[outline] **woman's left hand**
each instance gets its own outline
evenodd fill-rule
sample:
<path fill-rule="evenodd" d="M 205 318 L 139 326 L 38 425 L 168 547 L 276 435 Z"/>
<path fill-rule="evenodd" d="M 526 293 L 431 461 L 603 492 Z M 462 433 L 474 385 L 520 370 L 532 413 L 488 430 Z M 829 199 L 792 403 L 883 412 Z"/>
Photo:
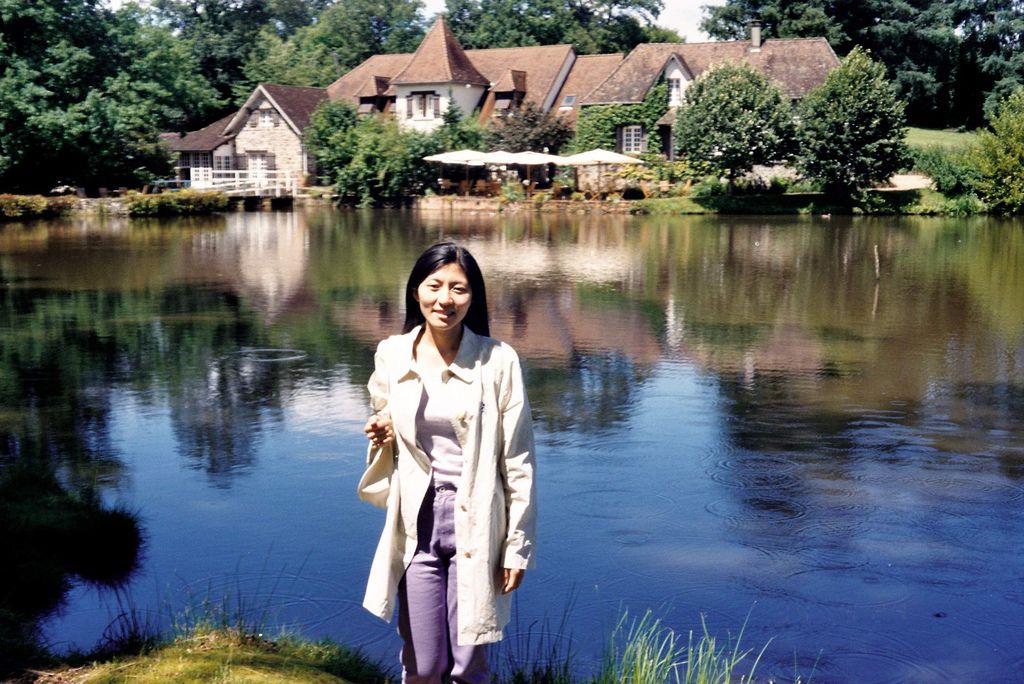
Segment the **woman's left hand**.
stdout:
<path fill-rule="evenodd" d="M 503 575 L 502 593 L 507 594 L 518 588 L 521 584 L 525 574 L 525 570 L 518 569 L 504 568 Z"/>

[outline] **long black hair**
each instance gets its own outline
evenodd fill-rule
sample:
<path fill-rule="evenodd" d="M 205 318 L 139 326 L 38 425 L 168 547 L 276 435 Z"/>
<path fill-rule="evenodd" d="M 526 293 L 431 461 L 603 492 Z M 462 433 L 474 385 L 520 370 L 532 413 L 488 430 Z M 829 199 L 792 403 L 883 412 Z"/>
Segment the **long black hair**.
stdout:
<path fill-rule="evenodd" d="M 474 333 L 489 337 L 489 319 L 483 275 L 476 261 L 469 251 L 453 242 L 448 241 L 435 244 L 422 253 L 412 268 L 406 288 L 405 299 L 406 315 L 402 333 L 408 332 L 425 322 L 419 303 L 415 298 L 415 293 L 422 282 L 431 274 L 440 268 L 453 263 L 459 265 L 467 276 L 471 297 L 470 305 L 463 323 Z"/>

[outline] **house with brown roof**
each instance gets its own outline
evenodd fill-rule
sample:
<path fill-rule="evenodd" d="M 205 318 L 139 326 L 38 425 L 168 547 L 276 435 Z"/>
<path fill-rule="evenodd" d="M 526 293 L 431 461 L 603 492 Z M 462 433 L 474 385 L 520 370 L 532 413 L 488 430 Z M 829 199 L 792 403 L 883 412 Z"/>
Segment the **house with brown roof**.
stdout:
<path fill-rule="evenodd" d="M 694 43 L 639 44 L 622 60 L 606 78 L 583 97 L 581 106 L 635 104 L 643 102 L 654 86 L 663 81 L 668 85 L 667 113 L 657 122 L 657 130 L 645 130 L 640 122 L 622 125 L 617 136 L 617 151 L 627 153 L 662 152 L 671 157 L 671 129 L 675 122 L 676 108 L 683 102 L 683 95 L 690 84 L 708 70 L 722 63 L 747 63 L 765 75 L 787 97 L 794 101 L 801 99 L 811 90 L 823 82 L 829 72 L 841 63 L 825 38 L 761 40 L 759 25 L 755 22 L 752 27 L 750 40 Z"/>
<path fill-rule="evenodd" d="M 201 129 L 183 135 L 163 134 L 162 139 L 171 151 L 177 154 L 177 179 L 188 182 L 194 187 L 210 187 L 215 177 L 228 176 L 227 172 L 246 171 L 250 176 L 285 177 L 300 181 L 315 172 L 315 162 L 305 149 L 301 138 L 315 108 L 327 98 L 326 90 L 320 88 L 259 84 L 239 110 Z"/>
<path fill-rule="evenodd" d="M 438 18 L 414 53 L 372 56 L 327 87 L 329 99 L 349 101 L 362 114 L 391 113 L 403 127 L 428 132 L 442 125 L 444 114 L 453 103 L 466 115 L 476 113 L 484 124 L 495 117 L 504 115 L 526 104 L 532 104 L 543 111 L 550 111 L 577 58 L 571 45 L 557 45 L 469 50 L 463 49 L 443 18 Z"/>
<path fill-rule="evenodd" d="M 323 89 L 260 84 L 238 112 L 195 132 L 164 138 L 179 157 L 179 177 L 201 184 L 214 173 L 241 169 L 252 173 L 285 172 L 298 177 L 315 174 L 315 166 L 302 144 L 302 134 L 314 109 L 325 100 L 350 102 L 361 115 L 391 115 L 405 128 L 428 132 L 441 126 L 445 113 L 454 105 L 466 115 L 476 115 L 484 125 L 529 104 L 575 124 L 584 107 L 641 103 L 661 81 L 669 86 L 665 113 L 651 131 L 641 122 L 623 124 L 617 132 L 617 151 L 629 153 L 660 151 L 672 158 L 671 132 L 678 107 L 689 84 L 719 63 L 747 62 L 763 73 L 791 99 L 799 100 L 822 81 L 840 62 L 825 39 L 761 40 L 759 24 L 753 22 L 750 41 L 639 44 L 629 54 L 577 55 L 571 45 L 464 50 L 442 17 L 435 22 L 414 53 L 374 55 Z"/>

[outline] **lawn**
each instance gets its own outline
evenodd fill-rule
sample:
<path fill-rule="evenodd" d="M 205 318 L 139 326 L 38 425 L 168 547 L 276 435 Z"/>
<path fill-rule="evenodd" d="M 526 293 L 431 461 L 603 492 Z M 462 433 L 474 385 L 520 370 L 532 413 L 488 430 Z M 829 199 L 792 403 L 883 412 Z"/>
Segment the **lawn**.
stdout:
<path fill-rule="evenodd" d="M 976 134 L 969 132 L 960 132 L 947 130 L 924 129 L 911 127 L 908 131 L 906 140 L 911 147 L 942 147 L 951 150 L 966 147 L 974 138 Z"/>

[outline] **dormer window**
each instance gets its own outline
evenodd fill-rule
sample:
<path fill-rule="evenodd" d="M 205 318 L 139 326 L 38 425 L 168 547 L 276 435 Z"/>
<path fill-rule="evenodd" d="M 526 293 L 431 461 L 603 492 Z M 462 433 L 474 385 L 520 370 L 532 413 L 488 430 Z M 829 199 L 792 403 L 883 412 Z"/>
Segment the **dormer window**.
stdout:
<path fill-rule="evenodd" d="M 565 95 L 561 104 L 559 108 L 568 109 L 573 107 L 576 99 L 576 95 Z"/>

